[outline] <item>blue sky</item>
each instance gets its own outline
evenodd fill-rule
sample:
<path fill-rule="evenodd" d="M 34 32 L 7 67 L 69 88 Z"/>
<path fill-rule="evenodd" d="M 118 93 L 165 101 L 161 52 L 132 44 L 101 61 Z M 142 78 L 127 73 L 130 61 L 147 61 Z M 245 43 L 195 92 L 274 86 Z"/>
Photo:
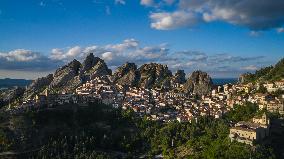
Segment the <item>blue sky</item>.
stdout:
<path fill-rule="evenodd" d="M 244 72 L 252 72 L 261 67 L 274 64 L 283 57 L 284 44 L 284 2 L 280 0 L 253 0 L 249 1 L 243 0 L 238 1 L 232 0 L 210 0 L 100 0 L 31 0 L 27 1 L 19 0 L 0 0 L 0 78 L 24 78 L 31 79 L 51 73 L 58 67 L 73 59 L 83 60 L 87 53 L 93 52 L 107 62 L 109 67 L 113 69 L 127 61 L 134 62 L 139 65 L 150 62 L 156 62 L 169 65 L 170 70 L 183 69 L 188 73 L 194 70 L 199 69 L 209 72 L 213 77 L 235 77 Z"/>

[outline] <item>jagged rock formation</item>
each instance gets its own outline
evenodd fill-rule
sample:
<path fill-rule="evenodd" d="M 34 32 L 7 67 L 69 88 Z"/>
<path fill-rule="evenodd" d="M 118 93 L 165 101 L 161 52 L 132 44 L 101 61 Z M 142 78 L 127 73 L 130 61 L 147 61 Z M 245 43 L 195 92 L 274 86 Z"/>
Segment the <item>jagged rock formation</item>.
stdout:
<path fill-rule="evenodd" d="M 23 96 L 25 89 L 20 87 L 16 87 L 16 88 L 9 89 L 4 91 L 0 91 L 0 109 L 3 105 L 4 106 L 9 104 L 9 102 L 13 102 L 14 101 L 18 98 Z"/>
<path fill-rule="evenodd" d="M 185 79 L 185 74 L 183 70 L 178 70 L 173 77 L 171 72 L 166 65 L 159 64 L 155 63 L 145 64 L 138 69 L 134 63 L 127 63 L 119 67 L 112 76 L 110 76 L 112 72 L 103 60 L 95 56 L 91 52 L 86 58 L 82 65 L 78 60 L 74 60 L 68 64 L 58 69 L 55 73 L 39 79 L 35 80 L 28 88 L 25 92 L 25 97 L 29 97 L 42 92 L 47 88 L 52 91 L 59 92 L 65 91 L 66 92 L 72 92 L 80 85 L 85 82 L 98 76 L 101 77 L 111 78 L 111 82 L 126 86 L 134 86 L 148 88 L 158 87 L 163 88 L 171 88 L 173 84 L 179 83 L 180 84 L 185 84 L 185 89 L 186 91 L 198 94 L 205 94 L 209 92 L 211 88 L 212 82 L 210 77 L 206 73 L 199 71 L 193 72 L 187 83 Z"/>
<path fill-rule="evenodd" d="M 25 98 L 27 98 L 40 93 L 45 89 L 48 88 L 52 92 L 64 91 L 65 92 L 70 92 L 74 91 L 77 87 L 88 80 L 89 80 L 97 76 L 111 75 L 111 71 L 107 66 L 103 60 L 97 57 L 95 57 L 91 52 L 86 58 L 82 64 L 78 61 L 74 59 L 73 61 L 62 67 L 56 70 L 54 74 L 53 75 L 51 74 L 46 77 L 40 78 L 34 81 L 28 88 L 25 93 Z"/>
<path fill-rule="evenodd" d="M 156 86 L 161 87 L 168 87 L 168 83 L 170 83 L 165 81 L 168 80 L 171 78 L 172 74 L 171 72 L 166 65 L 164 65 L 153 63 L 149 63 L 151 64 L 145 64 L 140 67 L 139 70 L 141 77 L 140 76 L 139 86 L 142 87 L 147 88 L 151 88 Z"/>
<path fill-rule="evenodd" d="M 33 81 L 27 88 L 24 94 L 24 98 L 28 98 L 43 91 L 43 89 L 49 86 L 53 79 L 53 75 L 51 74 L 49 74 L 49 75 L 45 77 L 39 78 Z"/>
<path fill-rule="evenodd" d="M 111 75 L 111 71 L 103 60 L 97 57 L 95 57 L 91 52 L 85 59 L 82 65 L 78 60 L 74 60 L 65 66 L 64 66 L 56 71 L 54 75 L 54 78 L 51 84 L 50 83 L 50 88 L 54 88 L 62 90 L 67 92 L 72 91 L 81 84 L 85 82 L 98 76 Z"/>
<path fill-rule="evenodd" d="M 83 65 L 81 72 L 82 73 L 86 73 L 100 61 L 101 61 L 103 60 L 98 57 L 96 57 L 92 54 L 94 53 L 90 53 L 85 59 L 82 65 Z"/>
<path fill-rule="evenodd" d="M 174 83 L 184 84 L 186 81 L 185 75 L 186 75 L 184 72 L 184 70 L 177 70 L 175 74 L 171 79 L 171 83 L 175 84 Z"/>
<path fill-rule="evenodd" d="M 199 95 L 204 95 L 209 93 L 213 85 L 212 80 L 209 75 L 205 72 L 199 71 L 194 71 L 188 79 L 184 85 L 184 89 L 186 92 L 190 92 Z"/>
<path fill-rule="evenodd" d="M 95 78 L 94 77 L 100 76 L 111 75 L 112 73 L 112 72 L 108 67 L 104 61 L 98 57 L 94 57 L 94 56 L 91 52 L 86 58 L 83 63 L 83 66 L 81 71 L 80 72 L 81 80 L 82 78 L 84 82 L 85 81 Z"/>
<path fill-rule="evenodd" d="M 168 89 L 171 88 L 171 79 L 172 78 L 168 77 L 163 80 L 162 81 L 160 85 L 160 87 Z"/>
<path fill-rule="evenodd" d="M 101 76 L 111 75 L 112 73 L 111 69 L 108 69 L 108 68 L 104 61 L 100 61 L 89 71 L 90 77 L 92 80 L 94 77 Z"/>
<path fill-rule="evenodd" d="M 119 67 L 118 67 L 114 74 L 113 73 L 112 80 L 113 82 L 119 84 L 119 85 L 128 86 L 137 86 L 139 78 L 140 78 L 140 74 L 135 63 L 127 63 L 123 65 Z"/>
<path fill-rule="evenodd" d="M 66 92 L 72 92 L 83 83 L 80 77 L 81 76 L 75 76 L 75 77 L 66 82 L 66 83 L 62 89 L 60 89 Z"/>
<path fill-rule="evenodd" d="M 53 76 L 54 77 L 53 80 L 50 85 L 51 88 L 61 88 L 65 87 L 66 88 L 67 83 L 70 81 L 79 74 L 79 70 L 81 67 L 81 63 L 79 61 L 75 60 L 73 60 L 73 61 L 66 65 L 62 67 L 57 70 L 56 71 Z"/>

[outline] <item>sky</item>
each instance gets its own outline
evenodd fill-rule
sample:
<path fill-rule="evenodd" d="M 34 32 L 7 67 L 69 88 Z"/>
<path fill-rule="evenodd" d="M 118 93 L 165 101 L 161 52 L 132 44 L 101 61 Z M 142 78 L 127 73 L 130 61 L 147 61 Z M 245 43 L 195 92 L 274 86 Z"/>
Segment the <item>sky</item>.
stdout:
<path fill-rule="evenodd" d="M 66 64 L 74 59 L 83 61 L 87 54 L 91 53 L 105 60 L 109 67 L 114 70 L 125 62 L 134 62 L 139 66 L 145 63 L 155 62 L 167 65 L 174 72 L 179 69 L 183 69 L 188 74 L 195 70 L 200 70 L 208 72 L 214 78 L 238 77 L 241 73 L 252 72 L 262 67 L 272 65 L 284 57 L 284 0 L 278 0 L 79 0 L 0 0 L 0 78 L 9 78 L 34 79 L 54 72 L 57 68 Z"/>

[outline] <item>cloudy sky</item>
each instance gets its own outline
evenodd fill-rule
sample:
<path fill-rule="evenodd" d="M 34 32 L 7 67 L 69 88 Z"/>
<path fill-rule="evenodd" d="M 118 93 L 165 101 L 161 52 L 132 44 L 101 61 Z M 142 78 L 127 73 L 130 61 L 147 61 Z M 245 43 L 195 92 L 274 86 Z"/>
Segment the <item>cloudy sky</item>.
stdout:
<path fill-rule="evenodd" d="M 243 72 L 252 72 L 261 67 L 275 64 L 279 59 L 284 57 L 284 0 L 278 0 L 79 0 L 0 0 L 0 78 L 20 78 L 33 79 L 50 73 L 60 66 L 75 58 L 81 60 L 89 53 L 93 53 L 106 61 L 110 68 L 114 69 L 125 62 L 134 62 L 138 65 L 145 63 L 156 62 L 168 65 L 171 70 L 183 69 L 188 73 L 198 69 L 208 72 L 214 77 L 236 77 Z"/>

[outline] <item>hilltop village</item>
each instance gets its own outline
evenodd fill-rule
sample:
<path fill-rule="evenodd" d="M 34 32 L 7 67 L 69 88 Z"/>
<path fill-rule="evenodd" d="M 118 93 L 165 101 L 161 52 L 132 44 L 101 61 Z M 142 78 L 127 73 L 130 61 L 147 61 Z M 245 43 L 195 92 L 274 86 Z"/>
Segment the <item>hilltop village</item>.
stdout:
<path fill-rule="evenodd" d="M 271 112 L 279 112 L 280 114 L 284 114 L 283 104 L 284 94 L 279 97 L 275 97 L 267 93 L 252 93 L 258 90 L 258 88 L 251 84 L 227 84 L 213 88 L 211 92 L 207 95 L 203 95 L 198 99 L 196 95 L 178 91 L 178 90 L 183 88 L 183 84 L 176 84 L 176 89 L 171 90 L 167 90 L 159 88 L 148 89 L 144 88 L 130 87 L 126 90 L 123 90 L 123 86 L 119 85 L 112 85 L 107 75 L 102 77 L 98 77 L 78 87 L 73 94 L 64 92 L 57 94 L 52 94 L 46 89 L 43 94 L 36 95 L 34 98 L 23 101 L 17 108 L 21 109 L 32 109 L 46 106 L 51 108 L 55 106 L 73 103 L 84 106 L 89 102 L 94 102 L 98 101 L 107 105 L 111 105 L 115 108 L 131 109 L 140 116 L 147 115 L 148 119 L 153 120 L 157 120 L 167 122 L 174 120 L 181 122 L 189 121 L 198 116 L 212 116 L 215 118 L 220 118 L 224 114 L 234 107 L 234 105 L 242 105 L 247 102 L 255 103 L 259 105 L 259 109 L 266 109 Z M 279 89 L 284 91 L 284 80 L 273 83 L 264 84 L 265 88 L 270 91 Z"/>
<path fill-rule="evenodd" d="M 26 89 L 23 99 L 13 105 L 10 103 L 7 109 L 10 113 L 15 114 L 28 110 L 52 109 L 69 104 L 76 104 L 84 108 L 88 103 L 95 102 L 106 104 L 115 108 L 130 109 L 134 111 L 138 117 L 145 117 L 149 120 L 165 122 L 177 121 L 180 122 L 191 122 L 201 116 L 210 116 L 214 118 L 222 118 L 222 116 L 234 108 L 235 105 L 245 105 L 245 103 L 253 103 L 258 105 L 260 110 L 266 110 L 269 112 L 275 112 L 284 115 L 284 94 L 273 95 L 273 92 L 284 91 L 284 79 L 274 82 L 258 83 L 245 83 L 229 84 L 214 86 L 211 79 L 207 73 L 199 71 L 194 71 L 186 81 L 184 70 L 179 70 L 173 75 L 168 71 L 167 66 L 158 64 L 146 64 L 141 67 L 138 72 L 135 64 L 129 63 L 122 66 L 112 75 L 110 71 L 102 60 L 90 54 L 84 62 L 82 67 L 78 61 L 73 61 L 69 64 L 57 70 L 54 74 L 37 80 Z M 230 139 L 252 145 L 256 141 L 260 141 L 264 138 L 269 135 L 270 122 L 265 113 L 261 116 L 255 117 L 249 121 L 241 121 L 232 125 L 229 135 Z"/>

